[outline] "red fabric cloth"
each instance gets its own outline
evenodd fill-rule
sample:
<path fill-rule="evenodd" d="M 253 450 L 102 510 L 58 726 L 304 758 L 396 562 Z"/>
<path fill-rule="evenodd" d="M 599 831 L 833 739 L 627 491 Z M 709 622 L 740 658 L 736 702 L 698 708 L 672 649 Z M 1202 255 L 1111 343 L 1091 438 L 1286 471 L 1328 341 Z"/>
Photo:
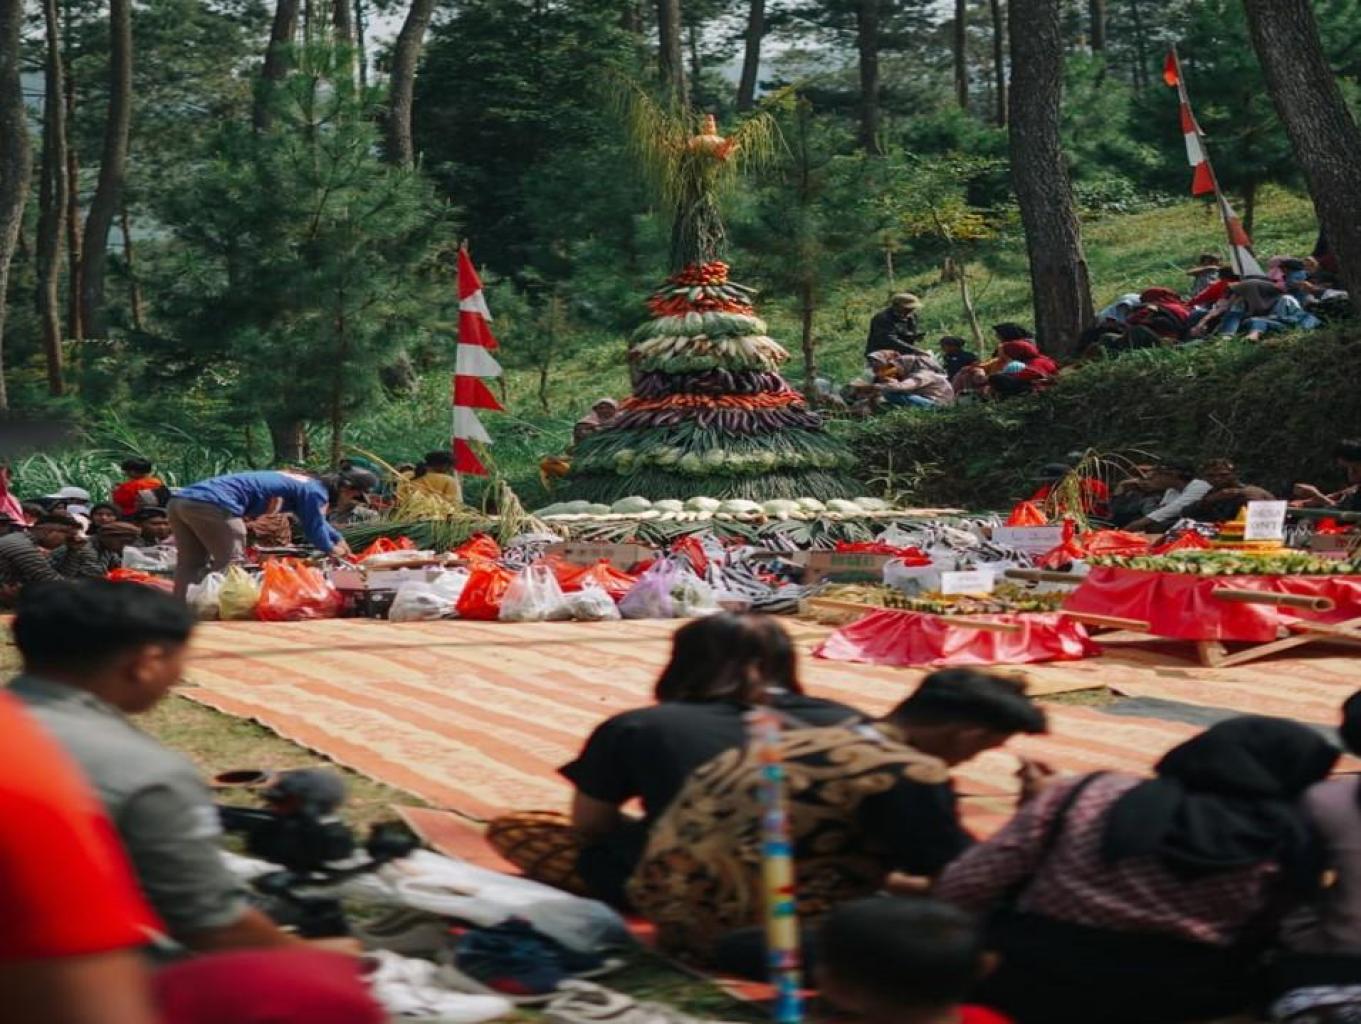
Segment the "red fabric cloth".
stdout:
<path fill-rule="evenodd" d="M 165 1024 L 383 1024 L 387 1017 L 359 977 L 360 961 L 353 957 L 311 949 L 273 949 L 232 952 L 194 958 L 163 969 L 154 976 L 154 990 Z"/>
<path fill-rule="evenodd" d="M 147 477 L 135 480 L 127 480 L 115 487 L 111 495 L 112 501 L 124 515 L 130 516 L 138 510 L 138 496 L 142 491 L 151 490 L 164 486 L 163 482 L 159 479 L 154 477 Z"/>
<path fill-rule="evenodd" d="M 123 849 L 112 826 L 75 766 L 8 693 L 0 693 L 0 836 L 0 905 L 4 923 L 0 930 L 0 962 L 88 955 L 144 945 L 152 933 L 164 930 L 141 895 Z"/>
<path fill-rule="evenodd" d="M 1052 376 L 1058 373 L 1058 365 L 1054 360 L 1040 353 L 1038 347 L 1032 340 L 1006 341 L 1000 347 L 1002 352 L 1008 359 L 1022 361 L 1027 367 L 1019 376 L 1030 379 L 1036 376 Z"/>
<path fill-rule="evenodd" d="M 961 1024 L 1014 1024 L 1013 1019 L 986 1007 L 965 1005 L 960 1008 L 960 1018 Z"/>
<path fill-rule="evenodd" d="M 873 612 L 856 622 L 837 630 L 813 651 L 815 656 L 829 660 L 897 666 L 968 666 L 1078 660 L 1102 653 L 1080 624 L 1056 614 L 987 615 L 986 620 L 1016 623 L 1023 629 L 1017 634 L 950 625 L 935 615 L 905 611 L 885 610 Z"/>
<path fill-rule="evenodd" d="M 1228 293 L 1229 286 L 1232 282 L 1226 279 L 1220 279 L 1211 283 L 1191 298 L 1191 305 L 1199 307 L 1210 307 L 1225 297 Z"/>
<path fill-rule="evenodd" d="M 1177 639 L 1264 642 L 1276 639 L 1280 627 L 1295 619 L 1334 623 L 1361 616 L 1361 576 L 1206 576 L 1141 571 L 1101 566 L 1095 567 L 1065 603 L 1064 609 L 1148 621 L 1151 634 Z M 1302 609 L 1226 602 L 1211 596 L 1217 587 L 1332 597 L 1337 607 L 1323 614 Z"/>

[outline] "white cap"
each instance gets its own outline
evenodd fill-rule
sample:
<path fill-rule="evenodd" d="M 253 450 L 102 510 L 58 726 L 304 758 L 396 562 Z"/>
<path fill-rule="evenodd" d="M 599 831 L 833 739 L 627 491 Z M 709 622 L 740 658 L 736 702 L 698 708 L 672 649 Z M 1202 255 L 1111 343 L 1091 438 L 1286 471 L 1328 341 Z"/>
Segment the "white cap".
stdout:
<path fill-rule="evenodd" d="M 88 504 L 90 501 L 90 495 L 88 491 L 82 488 L 73 486 L 68 486 L 62 488 L 54 494 L 46 496 L 50 500 L 59 500 L 78 501 Z"/>

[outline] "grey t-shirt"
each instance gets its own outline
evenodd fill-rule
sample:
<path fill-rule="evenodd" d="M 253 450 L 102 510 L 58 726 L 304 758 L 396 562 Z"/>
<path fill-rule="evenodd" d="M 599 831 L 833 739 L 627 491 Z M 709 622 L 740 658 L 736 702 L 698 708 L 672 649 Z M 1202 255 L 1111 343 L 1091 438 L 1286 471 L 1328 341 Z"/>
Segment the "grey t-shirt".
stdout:
<path fill-rule="evenodd" d="M 128 851 L 143 891 L 175 939 L 235 923 L 248 908 L 242 887 L 224 864 L 219 844 L 222 829 L 208 789 L 191 763 L 133 725 L 120 711 L 86 691 L 29 675 L 17 677 L 10 688 L 81 767 L 98 794 Z"/>

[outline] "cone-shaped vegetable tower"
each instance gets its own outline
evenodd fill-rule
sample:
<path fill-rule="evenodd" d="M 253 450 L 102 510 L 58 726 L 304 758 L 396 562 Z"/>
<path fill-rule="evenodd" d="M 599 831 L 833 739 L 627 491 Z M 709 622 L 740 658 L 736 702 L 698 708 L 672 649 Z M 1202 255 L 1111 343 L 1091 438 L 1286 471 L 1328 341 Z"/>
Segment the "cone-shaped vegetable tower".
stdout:
<path fill-rule="evenodd" d="M 616 417 L 576 445 L 568 489 L 571 497 L 606 503 L 636 495 L 653 499 L 706 497 L 760 500 L 806 497 L 824 499 L 854 496 L 858 487 L 847 474 L 853 462 L 848 450 L 824 431 L 822 420 L 778 372 L 789 353 L 766 334 L 766 324 L 755 315 L 752 290 L 728 279 L 728 265 L 717 258 L 725 237 L 718 206 L 718 189 L 733 175 L 731 160 L 753 136 L 757 149 L 772 125 L 759 114 L 728 140 L 719 136 L 712 116 L 705 117 L 699 134 L 688 138 L 686 115 L 668 116 L 643 101 L 642 110 L 653 119 L 644 129 L 662 138 L 642 147 L 645 158 L 662 165 L 661 187 L 675 213 L 672 247 L 673 274 L 647 301 L 652 317 L 635 332 L 628 354 L 635 386 Z"/>

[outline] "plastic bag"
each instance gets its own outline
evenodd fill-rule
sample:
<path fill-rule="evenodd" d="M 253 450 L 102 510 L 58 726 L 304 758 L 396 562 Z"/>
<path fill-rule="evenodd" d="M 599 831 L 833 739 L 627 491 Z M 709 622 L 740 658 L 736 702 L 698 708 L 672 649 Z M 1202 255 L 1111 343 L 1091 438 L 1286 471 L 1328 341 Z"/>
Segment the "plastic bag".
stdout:
<path fill-rule="evenodd" d="M 498 620 L 502 601 L 507 588 L 514 577 L 512 572 L 491 562 L 481 562 L 473 568 L 457 602 L 456 609 L 459 617 L 474 620 Z"/>
<path fill-rule="evenodd" d="M 431 587 L 448 602 L 448 613 L 451 617 L 456 614 L 456 606 L 468 582 L 470 574 L 467 570 L 460 569 L 444 571 L 435 576 L 430 582 Z"/>
<path fill-rule="evenodd" d="M 534 622 L 570 619 L 571 611 L 566 604 L 563 593 L 551 569 L 545 565 L 540 564 L 528 567 L 515 576 L 507 588 L 500 607 L 499 620 L 510 622 Z"/>
<path fill-rule="evenodd" d="M 1095 530 L 1080 536 L 1080 545 L 1086 554 L 1095 556 L 1102 555 L 1135 556 L 1147 554 L 1150 547 L 1148 539 L 1142 535 L 1119 530 Z"/>
<path fill-rule="evenodd" d="M 600 586 L 591 580 L 582 589 L 564 596 L 564 605 L 573 620 L 580 621 L 608 621 L 622 618 L 621 614 L 614 598 Z"/>
<path fill-rule="evenodd" d="M 229 566 L 224 575 L 224 580 L 219 592 L 219 609 L 221 620 L 246 620 L 255 618 L 255 610 L 260 598 L 260 583 L 241 566 L 234 564 Z"/>
<path fill-rule="evenodd" d="M 617 601 L 621 600 L 637 582 L 637 577 L 616 569 L 606 560 L 602 560 L 594 565 L 582 566 L 560 563 L 555 568 L 558 581 L 564 592 L 569 594 L 591 586 L 599 587 Z"/>
<path fill-rule="evenodd" d="M 150 548 L 140 548 L 129 545 L 123 549 L 122 556 L 123 568 L 131 570 L 140 570 L 146 572 L 174 572 L 177 554 L 175 547 L 165 546 L 158 546 Z"/>
<path fill-rule="evenodd" d="M 294 559 L 276 559 L 264 563 L 260 599 L 255 610 L 256 618 L 262 621 L 299 621 L 337 617 L 343 604 L 343 598 L 321 572 Z"/>
<path fill-rule="evenodd" d="M 909 564 L 904 560 L 896 559 L 885 564 L 882 575 L 884 583 L 909 596 L 940 589 L 940 570 L 928 561 L 925 565 L 913 563 Z"/>
<path fill-rule="evenodd" d="M 503 553 L 499 544 L 488 535 L 478 533 L 451 552 L 456 557 L 469 560 L 475 560 L 479 559 L 494 560 L 499 559 Z"/>
<path fill-rule="evenodd" d="M 1023 501 L 1014 506 L 1005 524 L 1009 527 L 1027 527 L 1048 525 L 1048 520 L 1044 512 L 1035 502 Z"/>
<path fill-rule="evenodd" d="M 143 585 L 171 592 L 173 588 L 172 582 L 151 575 L 143 571 L 121 567 L 113 569 L 107 573 L 106 578 L 111 581 Z"/>
<path fill-rule="evenodd" d="M 393 552 L 414 550 L 415 546 L 410 538 L 404 536 L 399 538 L 383 537 L 378 538 L 357 556 L 357 561 L 363 561 L 377 554 L 384 554 Z"/>
<path fill-rule="evenodd" d="M 709 555 L 701 541 L 694 534 L 684 536 L 670 545 L 670 555 L 674 558 L 683 557 L 687 559 L 691 568 L 698 574 L 706 573 L 709 562 Z"/>
<path fill-rule="evenodd" d="M 839 553 L 857 553 L 891 555 L 909 565 L 920 566 L 930 566 L 931 558 L 915 546 L 900 547 L 880 541 L 866 542 L 837 542 L 833 551 Z"/>
<path fill-rule="evenodd" d="M 186 596 L 187 603 L 199 620 L 214 620 L 220 617 L 220 595 L 226 576 L 218 571 L 208 574 L 199 584 L 190 584 Z"/>
<path fill-rule="evenodd" d="M 680 570 L 677 564 L 669 559 L 664 558 L 658 560 L 647 570 L 619 603 L 619 609 L 624 619 L 664 619 L 673 617 L 673 605 L 671 595 L 672 586 L 680 575 Z"/>
<path fill-rule="evenodd" d="M 388 613 L 388 621 L 399 622 L 432 621 L 441 619 L 453 612 L 453 604 L 430 583 L 418 581 L 411 581 L 399 587 Z"/>

